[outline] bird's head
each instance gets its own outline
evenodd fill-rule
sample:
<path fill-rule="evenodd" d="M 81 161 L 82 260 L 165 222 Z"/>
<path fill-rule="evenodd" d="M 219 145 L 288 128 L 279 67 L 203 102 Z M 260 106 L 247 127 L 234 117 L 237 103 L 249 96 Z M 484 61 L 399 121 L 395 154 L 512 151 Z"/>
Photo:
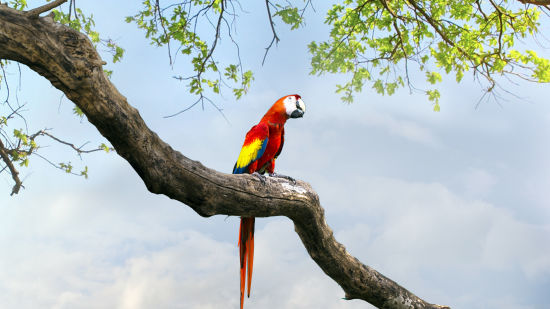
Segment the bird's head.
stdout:
<path fill-rule="evenodd" d="M 286 114 L 289 118 L 298 118 L 303 117 L 304 114 L 306 109 L 305 105 L 303 101 L 299 95 L 295 94 L 293 95 L 288 95 L 282 98 L 281 97 L 282 103 L 283 103 L 285 108 Z"/>
<path fill-rule="evenodd" d="M 295 94 L 285 96 L 277 100 L 273 105 L 267 112 L 262 119 L 263 121 L 267 121 L 271 123 L 284 124 L 288 118 L 299 118 L 304 116 L 305 110 L 305 105 L 303 101 L 299 95 Z"/>

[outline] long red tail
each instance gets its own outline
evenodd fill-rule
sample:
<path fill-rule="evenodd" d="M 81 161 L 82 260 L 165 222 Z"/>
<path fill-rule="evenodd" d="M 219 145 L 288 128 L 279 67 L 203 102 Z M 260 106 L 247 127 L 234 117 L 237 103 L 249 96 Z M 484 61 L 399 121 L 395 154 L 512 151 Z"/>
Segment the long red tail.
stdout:
<path fill-rule="evenodd" d="M 247 276 L 248 286 L 248 291 L 247 296 L 250 297 L 250 293 L 252 273 L 253 268 L 254 246 L 254 233 L 255 217 L 242 217 L 241 219 L 239 235 L 239 244 L 238 242 L 240 257 L 240 308 L 243 309 L 243 305 L 245 288 L 245 276 Z"/>

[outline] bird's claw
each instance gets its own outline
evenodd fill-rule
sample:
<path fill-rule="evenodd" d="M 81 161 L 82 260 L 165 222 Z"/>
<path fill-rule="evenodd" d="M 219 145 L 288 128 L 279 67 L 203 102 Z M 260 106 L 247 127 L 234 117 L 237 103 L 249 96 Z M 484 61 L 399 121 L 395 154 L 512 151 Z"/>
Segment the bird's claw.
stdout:
<path fill-rule="evenodd" d="M 296 180 L 292 177 L 285 175 L 274 173 L 269 173 L 269 176 L 272 177 L 281 178 L 286 179 L 290 181 L 295 185 L 296 185 Z"/>
<path fill-rule="evenodd" d="M 251 174 L 255 176 L 260 180 L 261 183 L 265 185 L 266 181 L 266 177 L 257 172 L 255 172 L 253 173 Z"/>

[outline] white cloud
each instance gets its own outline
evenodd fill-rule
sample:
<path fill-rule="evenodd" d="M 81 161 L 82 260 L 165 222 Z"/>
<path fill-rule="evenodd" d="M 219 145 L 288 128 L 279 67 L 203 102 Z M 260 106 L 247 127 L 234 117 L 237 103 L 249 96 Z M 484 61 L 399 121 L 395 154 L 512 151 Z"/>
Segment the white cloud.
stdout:
<path fill-rule="evenodd" d="M 345 204 L 351 208 L 341 209 L 353 215 L 364 213 L 371 215 L 368 221 L 350 226 L 337 234 L 353 243 L 366 242 L 373 252 L 382 257 L 405 254 L 409 257 L 405 261 L 415 267 L 437 265 L 442 266 L 450 262 L 466 266 L 488 260 L 495 266 L 501 263 L 508 266 L 513 261 L 522 267 L 526 274 L 550 272 L 550 266 L 535 262 L 550 254 L 549 246 L 541 246 L 550 236 L 548 225 L 538 225 L 525 223 L 513 217 L 509 211 L 479 200 L 466 200 L 456 195 L 441 184 L 433 183 L 408 182 L 395 179 L 376 177 L 357 177 L 345 185 L 349 192 L 356 192 Z M 362 191 L 355 190 L 356 187 L 363 187 Z"/>
<path fill-rule="evenodd" d="M 482 257 L 482 262 L 484 266 L 499 271 L 505 271 L 512 267 L 519 268 L 528 278 L 533 280 L 545 278 L 550 278 L 550 236 L 550 226 L 538 225 L 524 223 L 515 219 L 507 213 L 499 213 L 495 218 L 485 238 L 485 244 Z"/>
<path fill-rule="evenodd" d="M 113 308 L 133 309 L 148 308 L 237 308 L 239 300 L 238 263 L 236 242 L 238 221 L 230 224 L 233 232 L 230 242 L 217 240 L 203 233 L 183 228 L 174 229 L 163 212 L 153 207 L 115 207 L 125 196 L 97 197 L 92 191 L 68 193 L 61 197 L 46 195 L 40 197 L 41 203 L 26 203 L 22 206 L 24 215 L 17 211 L 0 219 L 0 223 L 12 221 L 25 223 L 32 219 L 32 229 L 22 229 L 20 235 L 3 236 L 0 240 L 1 247 L 11 249 L 0 251 L 0 304 L 2 308 Z M 343 292 L 330 278 L 326 277 L 307 255 L 289 219 L 258 219 L 256 238 L 255 270 L 251 298 L 246 300 L 247 308 L 309 308 L 313 307 L 336 308 L 364 308 L 363 302 L 350 302 L 342 300 Z M 171 207 L 174 212 L 179 211 L 178 207 Z"/>
<path fill-rule="evenodd" d="M 336 237 L 347 245 L 352 254 L 369 263 L 379 270 L 421 295 L 429 295 L 428 299 L 454 305 L 477 308 L 476 302 L 487 291 L 501 284 L 527 286 L 534 285 L 550 277 L 550 246 L 550 226 L 530 224 L 518 220 L 507 210 L 485 202 L 462 199 L 439 183 L 413 183 L 395 179 L 366 177 L 353 179 L 353 186 L 365 188 L 355 198 L 355 202 L 348 201 L 344 204 L 353 205 L 353 209 L 344 209 L 352 214 L 366 213 L 368 219 L 361 221 L 354 220 L 337 232 Z M 495 282 L 494 275 L 514 277 L 509 283 Z M 449 279 L 458 287 L 453 293 L 448 289 Z M 475 284 L 468 281 L 475 277 Z M 443 284 L 447 289 L 439 289 Z"/>
<path fill-rule="evenodd" d="M 479 168 L 474 168 L 470 167 L 459 176 L 463 186 L 467 195 L 473 197 L 482 197 L 491 191 L 497 182 L 497 178 L 486 170 Z"/>
<path fill-rule="evenodd" d="M 364 123 L 371 126 L 380 127 L 386 130 L 391 134 L 401 137 L 411 141 L 420 143 L 431 146 L 438 146 L 441 144 L 438 139 L 428 127 L 420 125 L 416 122 L 409 120 L 398 119 L 394 116 L 380 113 L 374 110 L 370 110 L 362 115 Z"/>

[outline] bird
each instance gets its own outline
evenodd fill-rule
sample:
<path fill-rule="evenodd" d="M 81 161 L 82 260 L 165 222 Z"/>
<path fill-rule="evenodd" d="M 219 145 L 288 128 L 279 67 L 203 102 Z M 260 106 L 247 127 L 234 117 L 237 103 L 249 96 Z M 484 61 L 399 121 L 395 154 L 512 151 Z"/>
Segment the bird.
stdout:
<path fill-rule="evenodd" d="M 275 165 L 275 161 L 280 154 L 284 144 L 284 126 L 287 120 L 291 118 L 302 118 L 306 109 L 305 104 L 300 95 L 294 94 L 282 97 L 276 101 L 261 119 L 259 123 L 253 126 L 247 133 L 239 155 L 233 169 L 233 174 L 253 174 L 259 178 L 262 183 L 265 183 L 265 173 L 272 177 L 285 178 L 295 183 L 295 180 L 291 177 L 274 172 Z M 248 285 L 247 297 L 250 297 L 251 282 L 253 265 L 254 247 L 254 235 L 255 217 L 241 217 L 238 242 L 240 262 L 240 308 L 243 309 L 243 305 L 245 288 L 245 277 Z"/>

